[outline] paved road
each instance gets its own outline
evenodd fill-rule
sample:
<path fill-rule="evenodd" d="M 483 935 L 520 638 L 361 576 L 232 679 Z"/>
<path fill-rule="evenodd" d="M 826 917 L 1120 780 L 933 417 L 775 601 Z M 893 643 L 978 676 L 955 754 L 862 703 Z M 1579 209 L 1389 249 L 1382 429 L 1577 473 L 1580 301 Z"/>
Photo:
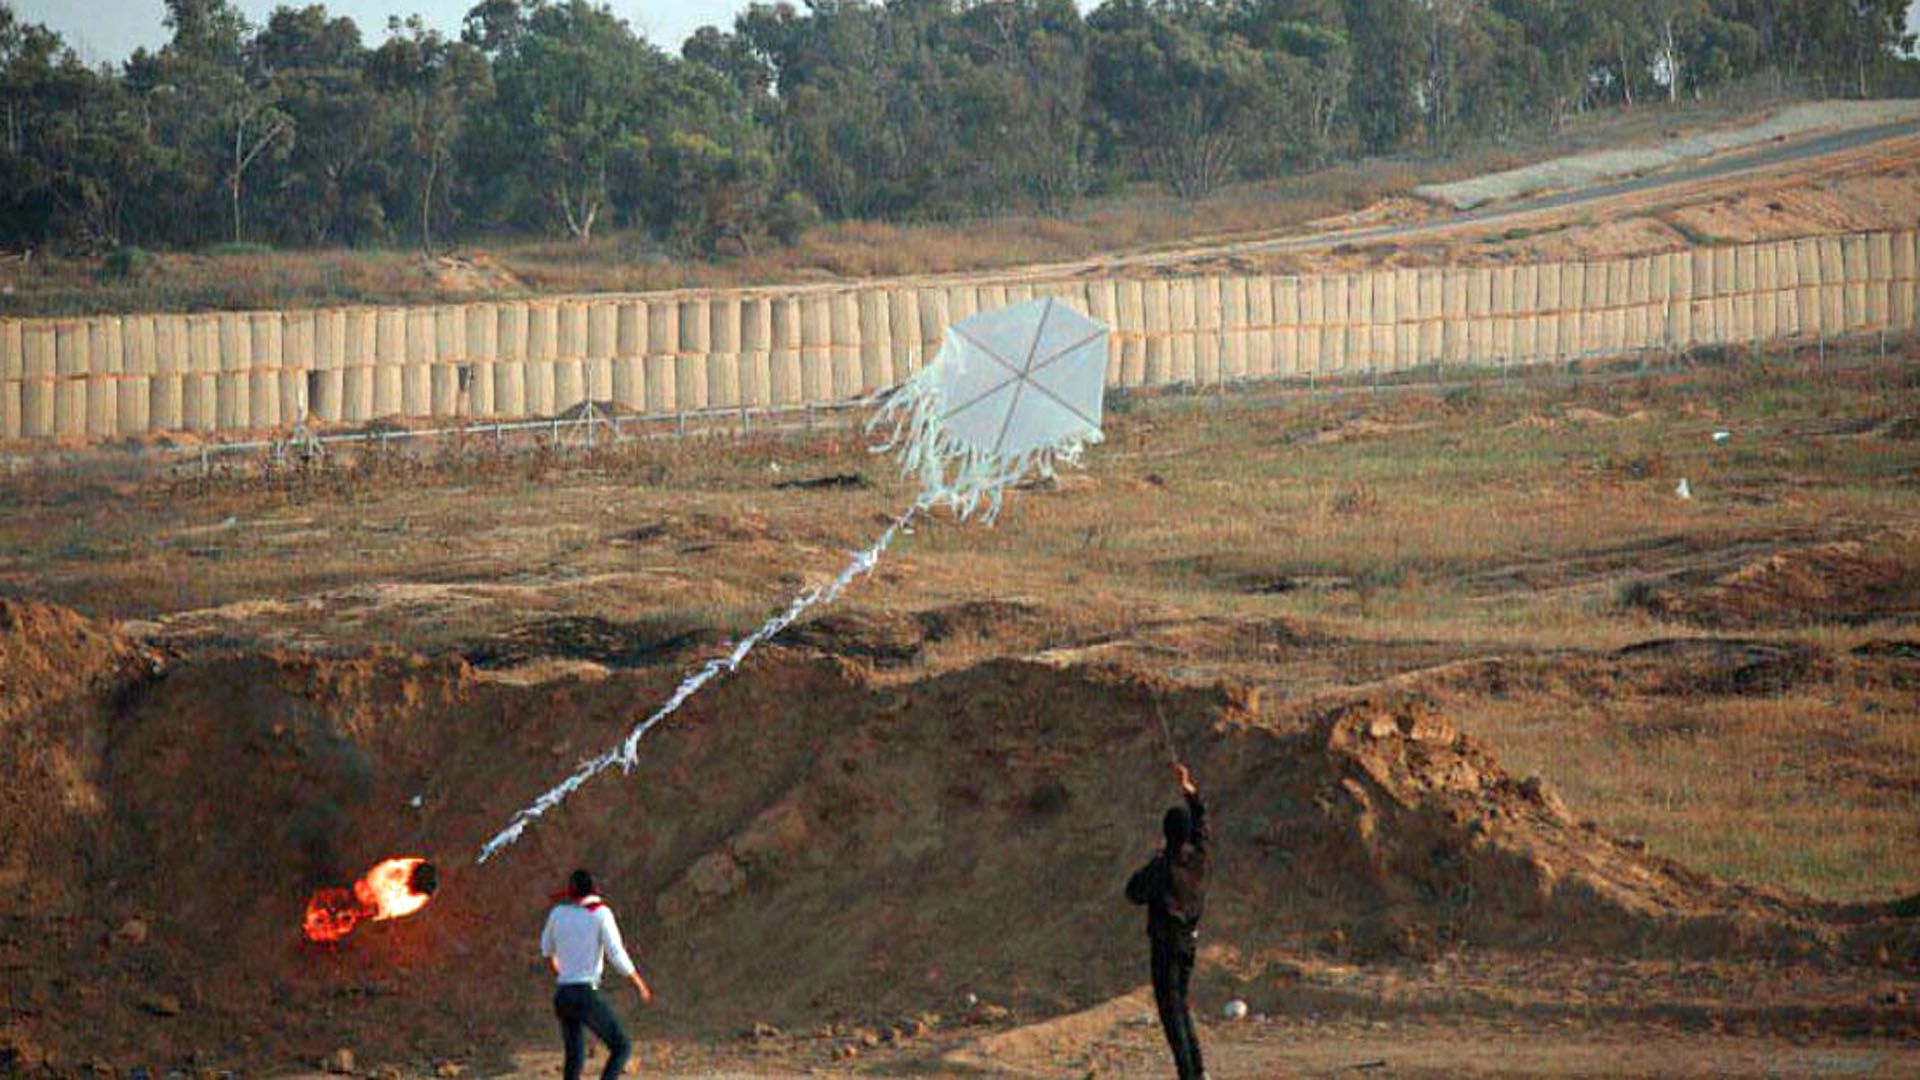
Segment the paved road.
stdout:
<path fill-rule="evenodd" d="M 1215 246 L 1100 258 L 1065 266 L 1033 268 L 1050 276 L 1062 270 L 1174 264 L 1217 256 L 1305 251 L 1391 240 L 1413 240 L 1466 227 L 1488 225 L 1547 212 L 1599 204 L 1675 189 L 1772 170 L 1787 165 L 1831 157 L 1862 156 L 1888 142 L 1920 136 L 1920 119 L 1835 132 L 1773 144 L 1757 150 L 1738 152 L 1655 174 L 1529 198 L 1415 223 L 1376 226 L 1222 244 Z"/>

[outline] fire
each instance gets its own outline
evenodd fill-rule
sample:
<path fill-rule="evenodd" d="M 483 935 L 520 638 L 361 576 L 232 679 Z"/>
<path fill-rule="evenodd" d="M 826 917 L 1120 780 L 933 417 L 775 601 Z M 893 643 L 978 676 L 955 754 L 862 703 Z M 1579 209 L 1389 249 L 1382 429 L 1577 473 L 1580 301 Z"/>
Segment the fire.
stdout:
<path fill-rule="evenodd" d="M 374 866 L 350 887 L 328 887 L 317 891 L 307 904 L 302 930 L 309 941 L 331 943 L 344 939 L 361 921 L 379 921 L 411 915 L 424 907 L 437 887 L 437 873 L 433 864 L 420 857 L 400 857 L 386 860 Z"/>

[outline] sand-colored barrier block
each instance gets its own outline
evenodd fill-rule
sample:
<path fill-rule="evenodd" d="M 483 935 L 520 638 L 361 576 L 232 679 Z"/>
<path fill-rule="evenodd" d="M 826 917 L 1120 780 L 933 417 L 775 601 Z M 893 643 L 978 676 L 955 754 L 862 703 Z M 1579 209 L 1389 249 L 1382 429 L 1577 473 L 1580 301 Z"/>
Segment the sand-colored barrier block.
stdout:
<path fill-rule="evenodd" d="M 1146 369 L 1146 346 L 1144 312 L 1144 292 L 1141 281 L 1124 279 L 1114 282 L 1114 312 L 1113 338 L 1119 353 L 1119 371 L 1115 384 L 1122 386 L 1138 386 L 1144 382 Z"/>
<path fill-rule="evenodd" d="M 1920 306 L 1920 280 L 1916 280 L 1916 267 L 1920 267 L 1920 251 L 1916 251 L 1916 232 L 1903 232 L 1892 237 L 1892 279 L 1890 283 L 1890 320 L 1896 330 L 1909 330 L 1915 328 Z"/>
<path fill-rule="evenodd" d="M 408 417 L 424 417 L 432 415 L 432 367 L 437 361 L 438 337 L 435 312 L 429 308 L 414 308 L 407 311 L 407 353 L 401 376 L 401 410 Z"/>
<path fill-rule="evenodd" d="M 919 341 L 920 323 L 918 290 L 907 288 L 892 288 L 887 291 L 889 338 L 889 356 L 892 381 L 903 381 L 922 368 L 927 357 L 921 351 Z"/>
<path fill-rule="evenodd" d="M 252 426 L 250 407 L 249 373 L 224 370 L 217 374 L 215 385 L 215 429 L 222 431 L 236 431 L 248 429 Z"/>
<path fill-rule="evenodd" d="M 960 322 L 980 310 L 977 289 L 973 284 L 958 284 L 945 288 L 949 325 Z"/>
<path fill-rule="evenodd" d="M 1194 380 L 1205 385 L 1217 384 L 1223 376 L 1224 353 L 1222 279 L 1215 277 L 1204 277 L 1193 280 L 1193 304 Z"/>
<path fill-rule="evenodd" d="M 1778 298 L 1780 294 L 1774 290 L 1760 290 L 1751 297 L 1753 308 L 1754 331 L 1756 338 L 1763 341 L 1772 340 L 1780 336 Z"/>
<path fill-rule="evenodd" d="M 831 296 L 825 293 L 806 293 L 796 300 L 799 323 L 800 401 L 810 403 L 829 401 L 832 396 L 832 365 Z"/>
<path fill-rule="evenodd" d="M 578 301 L 564 301 L 557 305 L 555 316 L 556 347 L 554 355 L 556 359 L 583 359 L 588 355 L 589 333 L 588 304 Z"/>
<path fill-rule="evenodd" d="M 1689 270 L 1689 290 L 1687 294 L 1690 299 L 1706 299 L 1715 295 L 1714 268 L 1714 258 L 1712 249 L 1692 249 L 1686 253 Z"/>
<path fill-rule="evenodd" d="M 117 384 L 122 373 L 122 338 L 120 316 L 101 316 L 89 320 L 89 355 L 83 390 L 85 397 L 85 432 L 92 439 L 110 438 L 118 433 L 118 397 Z"/>
<path fill-rule="evenodd" d="M 587 332 L 586 356 L 591 359 L 612 359 L 617 353 L 618 323 L 619 306 L 615 301 L 602 300 L 589 302 L 586 310 Z"/>
<path fill-rule="evenodd" d="M 0 439 L 20 439 L 24 433 L 22 410 L 22 385 L 25 375 L 23 326 L 19 320 L 0 320 Z"/>
<path fill-rule="evenodd" d="M 400 416 L 405 413 L 405 379 L 406 365 L 382 358 L 372 366 L 373 406 L 373 415 L 377 418 Z"/>
<path fill-rule="evenodd" d="M 58 429 L 58 403 L 56 399 L 57 365 L 57 334 L 54 325 L 36 320 L 22 326 L 22 361 L 25 373 L 22 382 L 22 431 L 26 438 L 42 438 L 54 436 Z"/>
<path fill-rule="evenodd" d="M 616 302 L 616 323 L 615 356 L 644 358 L 648 351 L 648 306 L 645 300 L 637 298 L 626 298 Z"/>
<path fill-rule="evenodd" d="M 526 359 L 535 362 L 550 362 L 560 357 L 560 310 L 556 303 L 535 301 L 526 305 L 527 336 Z"/>
<path fill-rule="evenodd" d="M 1823 331 L 1829 334 L 1845 333 L 1847 326 L 1844 307 L 1845 272 L 1843 265 L 1841 237 L 1836 236 L 1824 236 L 1814 238 L 1818 250 L 1821 320 Z"/>
<path fill-rule="evenodd" d="M 754 295 L 739 298 L 739 313 L 740 356 L 737 377 L 742 405 L 762 407 L 772 404 L 771 337 L 771 304 L 765 296 Z"/>
<path fill-rule="evenodd" d="M 550 407 L 544 410 L 542 415 L 558 415 L 581 406 L 587 399 L 586 362 L 584 357 L 563 357 L 553 364 L 553 400 Z"/>
<path fill-rule="evenodd" d="M 527 413 L 532 417 L 541 418 L 553 417 L 560 411 L 559 400 L 559 360 L 529 360 L 525 364 Z"/>
<path fill-rule="evenodd" d="M 921 356 L 921 365 L 931 362 L 943 343 L 945 330 L 950 323 L 948 304 L 948 291 L 943 288 L 920 288 L 917 293 L 919 348 Z"/>
<path fill-rule="evenodd" d="M 731 408 L 741 404 L 739 379 L 740 334 L 739 327 L 739 299 L 731 294 L 708 299 L 708 347 L 705 359 L 708 407 Z"/>
<path fill-rule="evenodd" d="M 1879 232 L 1865 236 L 1867 263 L 1867 286 L 1866 313 L 1868 326 L 1878 329 L 1888 329 L 1892 324 L 1892 308 L 1893 298 L 1891 286 L 1894 278 L 1893 257 L 1893 237 L 1891 233 Z"/>
<path fill-rule="evenodd" d="M 498 415 L 495 393 L 497 387 L 496 360 L 481 357 L 477 357 L 461 369 L 460 405 L 462 414 L 470 418 L 494 417 Z"/>
<path fill-rule="evenodd" d="M 1438 271 L 1440 278 L 1439 309 L 1441 313 L 1438 359 L 1449 365 L 1463 362 L 1466 357 L 1467 320 L 1466 316 L 1467 290 L 1465 271 L 1457 268 L 1443 268 Z"/>
<path fill-rule="evenodd" d="M 252 364 L 247 373 L 248 414 L 251 426 L 263 429 L 279 428 L 283 421 L 283 405 L 280 381 L 283 348 L 282 317 L 279 313 L 254 313 L 249 318 L 250 351 Z"/>
<path fill-rule="evenodd" d="M 1511 317 L 1511 357 L 1516 364 L 1527 364 L 1536 362 L 1539 350 L 1538 335 L 1538 316 L 1533 313 L 1517 313 Z"/>
<path fill-rule="evenodd" d="M 219 337 L 221 341 L 221 370 L 213 391 L 213 422 L 218 430 L 246 430 L 253 426 L 253 396 L 250 384 L 253 368 L 253 341 L 252 322 L 247 315 L 219 315 Z"/>
<path fill-rule="evenodd" d="M 1732 249 L 1732 256 L 1734 280 L 1733 293 L 1738 294 L 1752 294 L 1760 289 L 1759 260 L 1759 245 L 1743 244 Z"/>
<path fill-rule="evenodd" d="M 295 311 L 284 314 L 282 329 L 282 368 L 304 373 L 320 370 L 318 351 L 321 318 L 320 313 L 312 311 Z"/>
<path fill-rule="evenodd" d="M 373 373 L 377 348 L 377 317 L 374 311 L 367 309 L 349 309 L 342 319 L 343 389 L 343 419 L 349 423 L 361 423 L 373 417 Z"/>
<path fill-rule="evenodd" d="M 1790 241 L 1787 246 L 1791 247 L 1794 267 L 1795 287 L 1793 291 L 1795 316 L 1794 326 L 1797 336 L 1818 336 L 1821 330 L 1821 294 L 1817 246 L 1808 241 Z"/>
<path fill-rule="evenodd" d="M 180 422 L 178 411 L 178 377 L 172 371 L 163 376 L 159 372 L 159 316 L 137 314 L 126 316 L 123 326 L 124 365 L 128 374 L 144 378 L 145 404 L 134 406 L 139 425 L 135 431 L 158 431 L 176 429 Z"/>
<path fill-rule="evenodd" d="M 219 345 L 219 324 L 216 316 L 188 316 L 183 361 L 188 367 L 183 376 L 183 417 L 186 427 L 197 432 L 211 432 L 218 426 L 218 377 L 221 361 Z"/>
<path fill-rule="evenodd" d="M 495 361 L 493 368 L 494 380 L 494 415 L 504 419 L 522 419 L 530 416 L 527 391 L 526 361 L 522 360 L 503 360 Z"/>
<path fill-rule="evenodd" d="M 633 301 L 644 306 L 644 315 L 639 318 L 645 335 L 643 390 L 645 397 L 644 410 L 649 413 L 661 414 L 673 411 L 676 405 L 678 337 L 678 304 L 670 299 Z"/>
<path fill-rule="evenodd" d="M 497 305 L 490 303 L 477 303 L 463 306 L 462 317 L 465 323 L 464 335 L 467 355 L 470 360 L 489 363 L 499 358 L 499 313 Z"/>
<path fill-rule="evenodd" d="M 646 408 L 647 307 L 644 300 L 630 298 L 616 302 L 615 359 L 612 390 L 614 402 L 623 409 L 641 411 Z"/>
<path fill-rule="evenodd" d="M 1171 365 L 1168 372 L 1168 380 L 1177 383 L 1192 383 L 1198 372 L 1196 352 L 1197 318 L 1196 283 L 1191 279 L 1175 279 L 1168 282 L 1168 330 L 1171 347 Z"/>
<path fill-rule="evenodd" d="M 1274 374 L 1284 377 L 1301 374 L 1300 279 L 1294 276 L 1275 277 L 1272 284 L 1274 340 Z"/>
<path fill-rule="evenodd" d="M 678 333 L 678 346 L 671 375 L 674 381 L 673 398 L 675 411 L 696 411 L 709 407 L 706 356 L 710 347 L 711 315 L 708 299 L 700 297 L 682 297 L 673 301 Z"/>
<path fill-rule="evenodd" d="M 431 365 L 429 377 L 430 411 L 433 416 L 445 418 L 459 415 L 464 379 L 463 371 L 469 370 L 466 364 L 442 362 Z"/>
<path fill-rule="evenodd" d="M 1105 277 L 1084 281 L 1080 290 L 1079 306 L 1091 317 L 1109 326 L 1107 366 L 1104 383 L 1109 386 L 1120 385 L 1123 377 L 1122 360 L 1122 344 L 1123 334 L 1119 327 L 1118 296 L 1114 281 Z"/>
<path fill-rule="evenodd" d="M 770 395 L 773 404 L 780 407 L 805 403 L 800 356 L 800 302 L 789 294 L 772 297 L 768 302 Z"/>
<path fill-rule="evenodd" d="M 1259 275 L 1246 280 L 1247 322 L 1250 329 L 1246 339 L 1246 375 L 1255 378 L 1269 378 L 1276 374 L 1277 366 L 1276 334 L 1274 312 L 1274 282 L 1271 276 Z"/>
<path fill-rule="evenodd" d="M 499 359 L 520 362 L 527 360 L 530 354 L 529 331 L 529 312 L 526 302 L 510 301 L 499 303 L 496 308 L 497 320 L 496 341 Z"/>
<path fill-rule="evenodd" d="M 864 394 L 892 384 L 894 380 L 892 365 L 892 330 L 889 298 L 884 290 L 875 288 L 862 290 L 854 294 L 857 325 L 860 378 L 858 392 Z"/>
<path fill-rule="evenodd" d="M 153 318 L 153 380 L 151 384 L 149 409 L 152 426 L 157 430 L 180 430 L 186 426 L 184 397 L 186 376 L 189 370 L 189 328 L 186 320 L 178 316 L 158 316 Z"/>
<path fill-rule="evenodd" d="M 1171 281 L 1156 278 L 1141 283 L 1142 316 L 1144 344 L 1144 368 L 1139 385 L 1163 385 L 1173 380 L 1173 354 Z"/>
<path fill-rule="evenodd" d="M 1221 355 L 1219 374 L 1222 379 L 1238 379 L 1246 377 L 1249 367 L 1249 342 L 1253 329 L 1249 313 L 1250 304 L 1248 280 L 1242 276 L 1219 278 L 1219 300 Z"/>
<path fill-rule="evenodd" d="M 829 354 L 832 377 L 831 399 L 842 400 L 857 396 L 863 392 L 863 380 L 861 366 L 861 350 L 859 294 L 850 290 L 830 294 L 828 308 L 831 345 Z M 1005 306 L 1001 303 L 992 306 Z"/>
<path fill-rule="evenodd" d="M 1733 246 L 1720 246 L 1710 250 L 1713 268 L 1712 278 L 1714 286 L 1713 296 L 1730 296 L 1738 291 L 1738 248 Z"/>
<path fill-rule="evenodd" d="M 1444 275 L 1441 269 L 1428 267 L 1416 269 L 1416 305 L 1418 316 L 1415 354 L 1411 361 L 1415 365 L 1438 362 L 1444 353 Z"/>
<path fill-rule="evenodd" d="M 376 365 L 398 366 L 404 363 L 407 357 L 406 310 L 395 308 L 378 308 L 373 311 L 376 331 L 376 346 L 370 362 Z"/>

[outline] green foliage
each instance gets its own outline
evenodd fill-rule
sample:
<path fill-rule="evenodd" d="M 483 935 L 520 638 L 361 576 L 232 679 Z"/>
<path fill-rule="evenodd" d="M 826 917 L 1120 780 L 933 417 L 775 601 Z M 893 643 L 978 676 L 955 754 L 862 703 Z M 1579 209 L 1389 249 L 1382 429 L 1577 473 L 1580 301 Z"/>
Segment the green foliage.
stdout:
<path fill-rule="evenodd" d="M 108 280 L 123 281 L 138 280 L 148 275 L 156 264 L 155 256 L 151 252 L 136 246 L 117 248 L 106 256 L 102 265 L 102 277 Z"/>
<path fill-rule="evenodd" d="M 682 251 L 717 255 L 792 240 L 823 217 L 938 218 L 1065 210 L 1083 196 L 1148 178 L 1185 197 L 1350 156 L 1512 134 L 1594 108 L 1706 94 L 1766 70 L 1827 94 L 1920 92 L 1920 63 L 1904 56 L 1907 0 L 1104 0 L 1084 16 L 1074 0 L 820 0 L 752 5 L 727 28 L 703 27 L 673 56 L 645 40 L 600 0 L 477 0 L 455 40 L 413 18 L 390 20 L 378 44 L 322 5 L 280 7 L 255 27 L 232 0 L 163 0 L 170 41 L 111 70 L 83 65 L 58 37 L 0 3 L 0 245 L 110 251 L 132 245 L 196 249 L 217 241 L 285 246 L 435 244 L 498 229 L 590 239 L 603 226 L 642 230 Z"/>

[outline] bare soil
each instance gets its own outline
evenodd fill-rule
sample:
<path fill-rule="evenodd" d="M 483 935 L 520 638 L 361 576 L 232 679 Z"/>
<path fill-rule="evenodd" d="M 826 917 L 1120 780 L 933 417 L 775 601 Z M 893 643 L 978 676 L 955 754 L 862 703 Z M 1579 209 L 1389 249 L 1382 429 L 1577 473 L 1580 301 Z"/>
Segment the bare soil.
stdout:
<path fill-rule="evenodd" d="M 513 810 L 624 732 L 689 670 L 871 539 L 905 491 L 853 438 L 838 433 L 509 454 L 456 446 L 280 473 L 264 461 L 206 478 L 125 456 L 0 480 L 0 955 L 0 1069 L 40 1076 L 312 1071 L 330 1059 L 357 1075 L 552 1074 L 551 1029 L 531 942 L 549 893 L 574 864 L 594 866 L 662 1000 L 639 1019 L 644 1069 L 663 1075 L 1162 1075 L 1158 1032 L 1144 1021 L 1141 917 L 1117 896 L 1168 799 L 1163 721 L 1216 807 L 1220 862 L 1196 992 L 1216 1076 L 1615 1076 L 1913 1074 L 1920 1031 L 1920 644 L 1911 603 L 1920 574 L 1920 452 L 1899 424 L 1920 411 L 1911 362 L 1838 357 L 1832 370 L 1755 364 L 1222 399 L 1143 394 L 1118 402 L 1086 472 L 1015 493 L 996 528 L 929 519 L 839 606 L 797 627 L 650 737 L 635 775 L 596 780 L 492 864 L 471 859 Z M 400 853 L 434 858 L 443 884 L 426 911 L 317 948 L 297 931 L 306 896 Z M 1250 1003 L 1253 1020 L 1214 1020 L 1229 997 Z M 847 474 L 859 484 L 779 486 Z"/>

